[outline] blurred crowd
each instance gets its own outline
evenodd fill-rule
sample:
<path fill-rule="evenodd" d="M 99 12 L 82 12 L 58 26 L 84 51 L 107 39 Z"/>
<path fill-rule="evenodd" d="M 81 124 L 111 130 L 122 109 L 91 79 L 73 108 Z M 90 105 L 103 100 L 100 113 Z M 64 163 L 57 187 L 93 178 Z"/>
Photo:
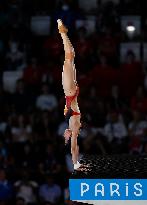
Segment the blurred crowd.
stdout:
<path fill-rule="evenodd" d="M 82 128 L 79 135 L 80 157 L 84 154 L 120 154 L 124 153 L 135 154 L 143 154 L 147 153 L 147 74 L 146 69 L 141 62 L 137 61 L 134 53 L 131 49 L 126 53 L 125 62 L 120 64 L 119 55 L 119 44 L 126 39 L 126 35 L 121 31 L 119 23 L 119 16 L 125 9 L 125 4 L 115 5 L 112 1 L 102 5 L 98 0 L 98 8 L 93 12 L 97 18 L 96 27 L 96 32 L 89 34 L 87 28 L 82 26 L 76 30 L 75 23 L 76 19 L 84 19 L 85 15 L 84 11 L 78 7 L 78 1 L 66 1 L 0 0 L 0 205 L 60 205 L 64 204 L 71 205 L 76 204 L 68 200 L 68 179 L 73 170 L 70 152 L 70 142 L 65 147 L 63 135 L 64 131 L 68 126 L 64 120 L 63 110 L 64 110 L 65 99 L 62 87 L 62 69 L 64 58 L 64 52 L 62 42 L 57 30 L 56 20 L 60 17 L 69 29 L 69 35 L 75 49 L 76 56 L 75 61 L 77 72 L 77 79 L 80 89 L 79 104 L 82 115 Z M 52 17 L 51 22 L 51 32 L 49 36 L 36 36 L 31 32 L 30 25 L 30 19 L 32 15 L 44 15 L 48 14 Z M 23 71 L 23 77 L 17 80 L 16 85 L 15 92 L 11 93 L 4 89 L 3 80 L 4 71 Z M 138 8 L 139 13 L 142 9 L 135 4 L 131 7 L 131 1 L 127 1 L 129 13 L 129 8 Z"/>

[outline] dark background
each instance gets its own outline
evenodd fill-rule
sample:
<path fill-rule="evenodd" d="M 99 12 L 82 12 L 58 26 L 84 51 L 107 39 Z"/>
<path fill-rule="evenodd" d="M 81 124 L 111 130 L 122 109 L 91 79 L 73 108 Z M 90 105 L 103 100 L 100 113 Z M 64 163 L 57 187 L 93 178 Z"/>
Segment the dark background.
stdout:
<path fill-rule="evenodd" d="M 49 0 L 0 0 L 0 205 L 11 204 L 23 205 L 26 204 L 41 205 L 39 204 L 48 205 L 75 204 L 69 201 L 64 191 L 68 191 L 68 179 L 73 170 L 70 153 L 70 144 L 65 147 L 63 137 L 63 133 L 67 126 L 64 120 L 63 112 L 65 101 L 62 85 L 62 67 L 64 59 L 64 51 L 61 38 L 58 33 L 56 21 L 60 17 L 69 29 L 69 35 L 75 49 L 76 55 L 75 61 L 77 72 L 77 78 L 80 89 L 79 104 L 82 115 L 82 129 L 79 138 L 80 154 L 134 154 L 145 154 L 147 151 L 147 81 L 146 64 L 144 58 L 142 46 L 146 39 L 146 35 L 147 1 L 133 1 L 129 0 L 117 1 L 97 1 L 95 6 L 91 9 L 84 9 L 84 0 L 82 9 L 78 0 L 53 1 Z M 141 17 L 140 24 L 141 22 L 140 34 L 130 38 L 127 34 L 121 27 L 121 15 L 138 15 Z M 36 35 L 31 29 L 30 25 L 32 16 L 46 16 L 50 16 L 50 31 L 48 35 Z M 121 50 L 119 45 L 123 42 L 137 42 L 141 43 L 140 56 L 139 61 L 135 54 L 134 50 L 128 47 L 122 63 L 120 57 Z M 79 19 L 84 21 L 91 16 L 94 16 L 95 26 L 95 32 L 89 32 L 89 26 L 83 25 L 77 28 L 76 23 Z"/>

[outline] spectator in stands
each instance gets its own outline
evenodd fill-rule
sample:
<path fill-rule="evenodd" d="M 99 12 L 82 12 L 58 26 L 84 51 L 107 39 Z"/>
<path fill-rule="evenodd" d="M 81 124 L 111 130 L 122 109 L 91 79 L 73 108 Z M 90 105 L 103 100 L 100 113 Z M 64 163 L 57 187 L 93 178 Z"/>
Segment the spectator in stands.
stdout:
<path fill-rule="evenodd" d="M 35 157 L 35 152 L 33 151 L 33 147 L 31 143 L 28 142 L 24 144 L 23 148 L 22 152 L 23 151 L 21 158 L 21 162 L 22 166 L 24 166 L 30 168 L 30 169 L 36 166 L 37 159 Z"/>
<path fill-rule="evenodd" d="M 102 55 L 98 56 L 97 55 L 97 59 L 99 57 L 99 61 L 95 66 L 89 73 L 91 79 L 95 81 L 97 80 L 98 76 L 98 75 L 100 71 L 101 70 L 109 68 L 106 56 Z"/>
<path fill-rule="evenodd" d="M 36 107 L 42 110 L 46 110 L 51 111 L 55 110 L 55 107 L 56 109 L 58 104 L 57 101 L 56 96 L 50 93 L 50 89 L 46 83 L 45 82 L 42 86 L 42 93 L 36 100 Z"/>
<path fill-rule="evenodd" d="M 33 127 L 33 131 L 35 135 L 37 140 L 41 140 L 41 141 L 43 140 L 52 139 L 52 133 L 53 135 L 52 131 L 54 130 L 54 125 L 55 127 L 54 121 L 56 118 L 55 116 L 54 120 L 50 115 L 52 115 L 52 113 L 50 113 L 47 111 L 42 111 L 44 112 L 39 112 L 35 119 L 34 120 Z"/>
<path fill-rule="evenodd" d="M 61 42 L 59 37 L 58 39 L 58 33 L 54 33 L 56 34 L 53 36 L 48 37 L 45 41 L 43 47 L 45 54 L 46 58 L 48 59 L 48 58 L 56 60 L 59 58 L 60 58 L 60 56 L 62 53 L 62 46 Z"/>
<path fill-rule="evenodd" d="M 17 199 L 19 197 L 23 198 L 27 205 L 28 204 L 34 204 L 36 201 L 37 200 L 36 191 L 38 187 L 38 185 L 35 181 L 29 180 L 28 172 L 24 171 L 23 172 L 23 177 L 22 179 L 15 182 L 14 185 L 16 189 L 16 195 Z"/>
<path fill-rule="evenodd" d="M 25 85 L 23 80 L 22 79 L 18 79 L 20 80 L 17 80 L 16 85 L 16 90 L 14 94 L 12 94 L 12 106 L 17 113 L 25 113 L 29 108 L 32 104 L 31 99 L 29 95 L 26 91 Z"/>
<path fill-rule="evenodd" d="M 119 85 L 113 85 L 111 91 L 111 95 L 109 99 L 108 98 L 108 103 L 111 109 L 115 109 L 120 111 L 124 109 L 123 108 L 127 107 L 126 106 L 125 101 L 120 94 L 120 90 L 118 86 Z"/>
<path fill-rule="evenodd" d="M 128 127 L 129 129 L 130 145 L 129 143 L 130 152 L 133 153 L 135 152 L 140 153 L 142 149 L 142 142 L 144 138 L 147 127 L 147 121 L 143 119 L 143 117 L 140 111 L 136 110 L 132 112 L 133 116 L 133 120 L 130 122 Z"/>
<path fill-rule="evenodd" d="M 49 60 L 49 62 L 43 71 L 43 75 L 42 82 L 45 82 L 52 86 L 53 90 L 56 90 L 56 85 L 59 89 L 59 85 L 62 79 L 61 71 L 62 65 L 61 63 L 63 60 L 62 54 L 58 59 L 58 61 L 57 63 L 57 59 L 53 60 Z M 59 91 L 59 90 L 55 93 L 60 94 Z M 57 58 L 57 57 L 58 56 L 54 57 Z"/>
<path fill-rule="evenodd" d="M 133 51 L 132 50 L 128 50 L 125 57 L 125 62 L 121 65 L 120 74 L 120 86 L 123 96 L 130 97 L 133 93 L 134 95 L 137 88 L 139 84 L 140 85 L 141 85 L 143 81 L 143 76 L 141 63 L 136 60 L 136 57 Z M 130 79 L 133 79 L 133 82 L 132 80 L 130 84 Z"/>
<path fill-rule="evenodd" d="M 97 41 L 97 45 L 99 48 L 100 52 L 104 54 L 109 60 L 110 61 L 111 61 L 115 58 L 117 50 L 117 48 L 116 44 L 117 44 L 115 36 L 111 33 L 113 33 L 112 28 L 108 27 L 105 27 L 103 35 L 100 36 L 102 37 L 97 36 L 99 37 Z"/>
<path fill-rule="evenodd" d="M 34 179 L 38 182 L 39 186 L 43 183 L 44 183 L 46 171 L 45 166 L 42 160 L 39 161 L 37 158 L 38 162 L 36 168 L 36 170 L 34 174 Z"/>
<path fill-rule="evenodd" d="M 19 115 L 17 119 L 16 120 L 16 124 L 12 125 L 11 130 L 13 143 L 14 142 L 17 143 L 15 142 L 23 143 L 31 140 L 31 136 L 32 130 L 31 126 L 28 124 L 27 123 L 25 117 L 23 115 Z"/>
<path fill-rule="evenodd" d="M 24 58 L 21 63 L 17 68 L 18 71 L 24 71 L 27 67 L 27 63 L 26 58 Z"/>
<path fill-rule="evenodd" d="M 50 170 L 52 173 L 56 174 L 60 173 L 61 169 L 61 161 L 60 163 L 58 159 L 56 158 L 61 156 L 56 155 L 55 152 L 55 148 L 52 143 L 48 143 L 46 146 L 45 153 L 42 160 L 44 162 L 45 168 L 46 170 Z"/>
<path fill-rule="evenodd" d="M 143 87 L 141 86 L 139 86 L 136 91 L 136 95 L 131 98 L 130 106 L 132 110 L 138 110 L 143 113 L 147 113 L 147 97 L 145 96 L 145 92 Z"/>
<path fill-rule="evenodd" d="M 19 47 L 19 43 L 15 41 L 10 41 L 9 44 L 9 51 L 7 53 L 6 58 L 7 66 L 7 70 L 18 70 L 24 62 L 25 60 L 25 56 L 23 52 L 21 51 L 20 51 Z"/>
<path fill-rule="evenodd" d="M 105 123 L 106 117 L 106 110 L 104 100 L 98 97 L 99 95 L 97 93 L 97 88 L 96 90 L 95 86 L 91 86 L 90 89 L 89 94 L 89 98 L 85 100 L 87 104 L 86 113 L 88 113 L 89 114 L 91 119 L 89 123 L 91 124 L 91 128 L 99 128 L 101 127 L 102 129 Z M 95 109 L 90 109 L 93 107 L 95 107 Z"/>
<path fill-rule="evenodd" d="M 58 202 L 59 202 L 61 195 L 61 190 L 60 186 L 55 183 L 54 180 L 53 176 L 52 175 L 48 175 L 46 178 L 46 183 L 42 184 L 39 190 L 39 196 L 41 201 L 47 201 L 52 203 L 55 204 Z"/>
<path fill-rule="evenodd" d="M 99 57 L 100 62 L 98 64 L 97 63 L 93 69 L 90 73 L 90 77 L 95 84 L 97 89 L 98 95 L 103 97 L 107 97 L 110 96 L 111 90 L 112 85 L 120 83 L 119 82 L 119 71 L 116 69 L 115 69 L 108 64 L 108 60 L 105 55 L 101 54 Z"/>
<path fill-rule="evenodd" d="M 13 195 L 13 191 L 12 186 L 7 179 L 5 170 L 4 169 L 0 169 L 0 201 L 7 201 L 11 199 Z"/>
<path fill-rule="evenodd" d="M 37 89 L 37 87 L 38 89 L 41 83 L 42 75 L 42 73 L 40 67 L 38 64 L 37 58 L 33 57 L 32 57 L 31 61 L 27 68 L 24 71 L 23 77 L 24 81 L 28 86 L 28 88 L 32 91 L 36 91 Z"/>
<path fill-rule="evenodd" d="M 92 69 L 93 65 L 93 50 L 92 48 L 93 42 L 88 34 L 86 27 L 83 26 L 78 29 L 77 30 L 77 38 L 75 38 L 73 43 L 75 46 L 75 52 L 79 53 L 78 54 L 76 57 L 76 64 L 77 70 L 78 70 L 80 75 L 77 76 L 79 76 L 78 78 L 82 76 L 82 77 L 86 77 L 86 73 L 90 70 Z M 83 84 L 87 83 L 86 82 L 86 79 L 85 82 Z"/>
<path fill-rule="evenodd" d="M 88 37 L 88 35 L 86 27 L 82 26 L 84 27 L 80 27 L 77 31 L 77 38 L 74 40 L 76 40 L 75 43 L 75 50 L 77 50 L 79 54 L 78 56 L 77 56 L 80 61 L 80 57 L 82 57 L 82 59 L 85 55 L 87 56 L 91 54 L 92 50 L 92 42 Z"/>
<path fill-rule="evenodd" d="M 123 147 L 127 136 L 128 136 L 128 133 L 125 125 L 124 122 L 119 119 L 119 113 L 118 115 L 117 111 L 112 111 L 110 114 L 110 121 L 106 123 L 106 125 L 104 127 L 104 133 L 103 133 L 106 137 L 108 141 L 109 142 L 110 142 L 112 146 L 114 146 L 112 150 L 113 151 L 120 152 L 122 151 L 124 147 Z"/>

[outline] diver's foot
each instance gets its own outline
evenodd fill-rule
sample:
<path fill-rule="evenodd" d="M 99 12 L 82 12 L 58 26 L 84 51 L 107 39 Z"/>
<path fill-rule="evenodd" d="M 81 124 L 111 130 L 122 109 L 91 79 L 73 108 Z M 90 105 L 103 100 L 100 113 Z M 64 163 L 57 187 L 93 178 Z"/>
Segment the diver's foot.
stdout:
<path fill-rule="evenodd" d="M 60 34 L 65 33 L 69 32 L 68 31 L 68 30 L 63 23 L 61 19 L 58 19 L 57 21 L 58 25 L 58 29 Z"/>

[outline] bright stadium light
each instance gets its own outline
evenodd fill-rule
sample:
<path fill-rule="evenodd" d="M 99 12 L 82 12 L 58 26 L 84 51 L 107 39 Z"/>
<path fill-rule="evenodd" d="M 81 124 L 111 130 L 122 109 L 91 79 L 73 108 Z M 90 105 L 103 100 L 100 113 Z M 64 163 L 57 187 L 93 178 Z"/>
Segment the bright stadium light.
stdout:
<path fill-rule="evenodd" d="M 134 27 L 133 23 L 129 22 L 128 23 L 126 27 L 126 31 L 129 38 L 133 38 L 134 35 L 136 30 L 135 25 Z"/>
<path fill-rule="evenodd" d="M 126 28 L 127 31 L 130 32 L 135 32 L 136 28 L 132 25 L 128 25 Z"/>

